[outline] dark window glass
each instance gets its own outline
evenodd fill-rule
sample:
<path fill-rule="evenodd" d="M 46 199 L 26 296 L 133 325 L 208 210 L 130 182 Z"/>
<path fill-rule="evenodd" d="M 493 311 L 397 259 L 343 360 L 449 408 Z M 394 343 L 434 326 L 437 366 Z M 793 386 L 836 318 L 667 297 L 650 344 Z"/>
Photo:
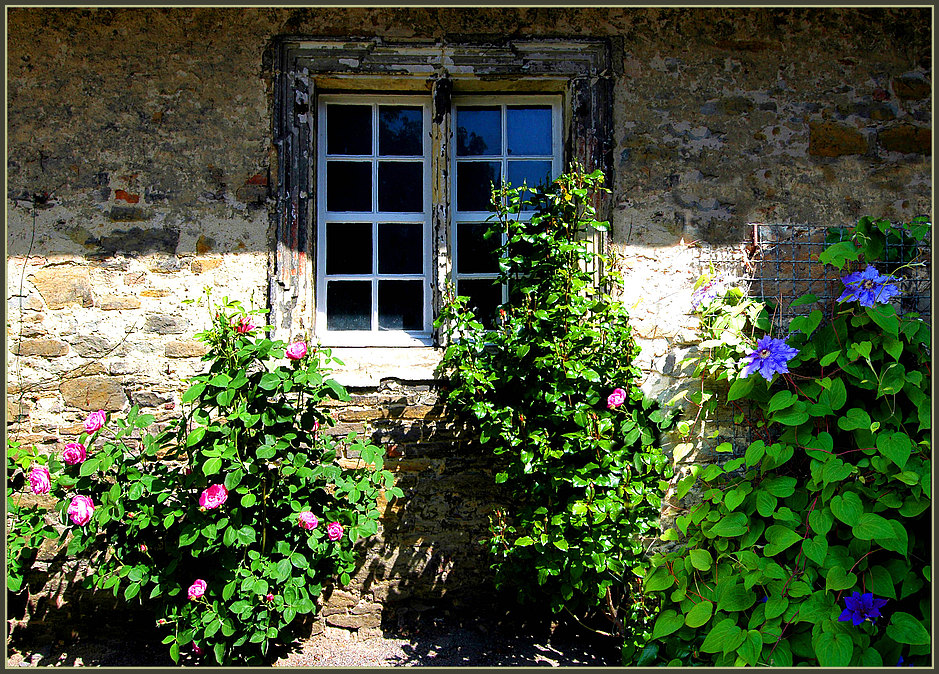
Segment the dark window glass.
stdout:
<path fill-rule="evenodd" d="M 371 211 L 371 162 L 327 161 L 327 210 L 332 212 L 353 211 Z"/>
<path fill-rule="evenodd" d="M 415 223 L 386 223 L 378 225 L 378 271 L 382 274 L 419 274 L 423 272 L 423 225 Z"/>
<path fill-rule="evenodd" d="M 372 274 L 372 225 L 368 223 L 328 223 L 326 234 L 326 275 L 343 274 Z"/>
<path fill-rule="evenodd" d="M 378 321 L 380 330 L 423 330 L 423 281 L 402 281 L 380 280 L 378 284 Z"/>
<path fill-rule="evenodd" d="M 363 105 L 327 105 L 327 154 L 371 155 L 372 151 L 371 116 L 371 106 Z"/>
<path fill-rule="evenodd" d="M 500 242 L 498 234 L 494 234 L 488 239 L 483 238 L 483 234 L 488 228 L 488 224 L 466 223 L 459 223 L 457 227 L 457 273 L 465 274 L 470 273 L 495 273 L 499 272 L 498 263 L 498 249 Z"/>
<path fill-rule="evenodd" d="M 513 187 L 520 187 L 524 183 L 532 187 L 543 187 L 550 182 L 551 166 L 551 161 L 508 161 L 508 180 Z M 531 199 L 531 194 L 526 191 L 522 199 Z M 534 206 L 524 205 L 523 210 L 532 210 Z"/>
<path fill-rule="evenodd" d="M 423 154 L 423 130 L 422 109 L 418 107 L 386 106 L 379 106 L 379 155 L 414 155 L 419 156 Z"/>
<path fill-rule="evenodd" d="M 423 208 L 423 164 L 418 162 L 379 162 L 378 171 L 378 210 L 382 212 L 421 212 Z"/>
<path fill-rule="evenodd" d="M 327 283 L 327 330 L 371 330 L 371 309 L 372 285 L 370 281 L 332 281 Z"/>
<path fill-rule="evenodd" d="M 552 129 L 551 110 L 550 106 L 507 107 L 507 154 L 514 155 L 552 155 Z"/>
<path fill-rule="evenodd" d="M 474 313 L 477 319 L 488 329 L 493 329 L 495 325 L 495 319 L 498 308 L 502 303 L 502 286 L 492 279 L 469 279 L 458 281 L 457 294 L 461 296 L 468 296 L 470 300 L 468 306 Z"/>
<path fill-rule="evenodd" d="M 502 142 L 501 109 L 497 107 L 468 107 L 458 106 L 457 111 L 457 124 L 456 135 L 458 156 L 498 155 L 502 154 Z"/>
<path fill-rule="evenodd" d="M 459 162 L 457 166 L 457 208 L 461 211 L 486 211 L 491 210 L 491 182 L 498 186 L 501 181 L 501 164 L 497 162 Z"/>

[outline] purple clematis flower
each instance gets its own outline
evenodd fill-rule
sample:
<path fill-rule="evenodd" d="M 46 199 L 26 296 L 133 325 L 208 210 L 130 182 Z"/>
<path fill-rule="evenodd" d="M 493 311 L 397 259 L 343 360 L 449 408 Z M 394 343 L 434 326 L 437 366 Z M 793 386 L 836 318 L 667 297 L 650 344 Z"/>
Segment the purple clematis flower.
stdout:
<path fill-rule="evenodd" d="M 691 299 L 692 310 L 698 310 L 701 306 L 706 304 L 721 294 L 724 290 L 724 280 L 722 276 L 717 276 L 702 285 L 693 291 Z"/>
<path fill-rule="evenodd" d="M 747 377 L 757 371 L 769 382 L 775 373 L 788 373 L 787 363 L 798 354 L 798 350 L 788 346 L 784 340 L 773 338 L 767 335 L 757 341 L 757 348 L 748 356 L 749 360 L 742 373 L 742 377 Z"/>
<path fill-rule="evenodd" d="M 865 270 L 845 275 L 841 280 L 845 287 L 844 291 L 837 301 L 842 302 L 857 300 L 862 306 L 873 307 L 875 303 L 887 303 L 891 298 L 900 293 L 899 289 L 892 282 L 897 280 L 890 275 L 880 275 L 872 265 L 868 265 Z"/>
<path fill-rule="evenodd" d="M 839 621 L 846 621 L 851 620 L 855 626 L 869 619 L 873 622 L 881 614 L 879 609 L 886 605 L 887 600 L 875 598 L 872 593 L 860 593 L 856 591 L 844 599 L 846 607 L 839 617 Z"/>

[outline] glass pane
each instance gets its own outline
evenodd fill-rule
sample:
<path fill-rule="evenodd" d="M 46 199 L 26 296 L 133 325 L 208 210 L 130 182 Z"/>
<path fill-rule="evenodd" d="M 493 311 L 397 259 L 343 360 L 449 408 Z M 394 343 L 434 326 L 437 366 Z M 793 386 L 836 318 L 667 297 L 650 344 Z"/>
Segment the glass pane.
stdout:
<path fill-rule="evenodd" d="M 326 234 L 326 274 L 370 274 L 372 270 L 372 225 L 368 223 L 328 223 Z"/>
<path fill-rule="evenodd" d="M 551 106 L 515 106 L 507 108 L 507 134 L 508 154 L 521 155 L 552 155 L 552 139 Z"/>
<path fill-rule="evenodd" d="M 390 106 L 379 106 L 379 155 L 412 155 L 421 156 L 423 152 L 423 130 L 422 109 L 418 107 Z"/>
<path fill-rule="evenodd" d="M 488 229 L 488 224 L 466 223 L 457 224 L 457 273 L 495 273 L 499 272 L 498 263 L 498 249 L 500 242 L 498 234 L 494 234 L 488 239 L 483 238 L 483 233 Z"/>
<path fill-rule="evenodd" d="M 502 304 L 502 286 L 494 280 L 486 279 L 475 279 L 471 280 L 459 280 L 457 287 L 457 295 L 470 297 L 469 307 L 474 313 L 477 319 L 488 329 L 494 329 L 498 307 Z"/>
<path fill-rule="evenodd" d="M 332 281 L 327 283 L 327 330 L 371 330 L 371 291 L 372 285 L 370 281 Z"/>
<path fill-rule="evenodd" d="M 458 106 L 456 116 L 457 127 L 456 132 L 458 156 L 502 155 L 502 138 L 501 109 L 497 107 L 468 107 Z"/>
<path fill-rule="evenodd" d="M 519 187 L 524 183 L 533 187 L 542 187 L 550 181 L 551 177 L 551 161 L 508 161 L 508 179 L 512 186 Z M 530 205 L 525 205 L 522 210 L 533 210 L 534 207 Z M 530 195 L 527 191 L 523 198 L 530 198 Z"/>
<path fill-rule="evenodd" d="M 423 330 L 423 281 L 398 281 L 380 280 L 378 290 L 378 318 L 380 330 Z"/>
<path fill-rule="evenodd" d="M 421 274 L 423 270 L 423 225 L 416 223 L 387 223 L 378 225 L 378 271 L 382 274 Z"/>
<path fill-rule="evenodd" d="M 371 106 L 365 105 L 327 105 L 326 123 L 327 131 L 327 154 L 371 155 L 372 151 L 371 135 Z"/>
<path fill-rule="evenodd" d="M 378 210 L 382 212 L 423 212 L 423 162 L 379 162 L 378 171 Z"/>
<path fill-rule="evenodd" d="M 363 162 L 328 161 L 327 166 L 327 211 L 337 212 L 344 211 L 371 211 L 371 162 Z"/>
<path fill-rule="evenodd" d="M 501 162 L 458 162 L 457 169 L 457 210 L 462 211 L 491 211 L 491 183 L 498 185 L 501 181 Z"/>

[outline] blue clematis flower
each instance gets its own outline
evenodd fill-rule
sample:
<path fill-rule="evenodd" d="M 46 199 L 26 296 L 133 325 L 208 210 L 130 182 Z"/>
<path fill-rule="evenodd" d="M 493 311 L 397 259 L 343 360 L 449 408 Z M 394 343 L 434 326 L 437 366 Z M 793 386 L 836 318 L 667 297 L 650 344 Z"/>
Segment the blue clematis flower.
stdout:
<path fill-rule="evenodd" d="M 845 598 L 845 602 L 846 608 L 839 617 L 839 621 L 846 621 L 851 620 L 855 626 L 869 619 L 873 622 L 881 614 L 879 609 L 886 605 L 887 600 L 875 598 L 872 593 L 860 593 L 856 591 L 849 596 Z"/>
<path fill-rule="evenodd" d="M 757 347 L 748 357 L 750 362 L 743 368 L 742 376 L 747 377 L 757 371 L 769 382 L 776 372 L 787 373 L 788 369 L 787 363 L 798 354 L 798 350 L 788 346 L 784 340 L 773 338 L 767 335 L 757 341 Z"/>
<path fill-rule="evenodd" d="M 877 270 L 872 265 L 868 265 L 865 270 L 846 275 L 840 279 L 846 288 L 837 301 L 842 302 L 857 300 L 862 306 L 873 307 L 875 303 L 887 303 L 891 298 L 900 293 L 899 289 L 892 282 L 896 280 L 891 276 L 878 274 Z"/>

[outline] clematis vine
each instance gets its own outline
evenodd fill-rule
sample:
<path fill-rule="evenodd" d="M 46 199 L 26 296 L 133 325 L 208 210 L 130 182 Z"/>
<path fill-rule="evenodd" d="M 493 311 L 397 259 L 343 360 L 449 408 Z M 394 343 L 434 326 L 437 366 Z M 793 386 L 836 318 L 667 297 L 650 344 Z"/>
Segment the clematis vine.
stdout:
<path fill-rule="evenodd" d="M 798 350 L 788 346 L 785 341 L 766 335 L 757 342 L 756 349 L 746 357 L 750 360 L 743 369 L 742 376 L 747 377 L 757 371 L 769 382 L 775 373 L 788 373 L 788 362 L 798 354 Z"/>
<path fill-rule="evenodd" d="M 891 282 L 896 280 L 890 275 L 880 275 L 872 265 L 868 265 L 863 271 L 849 274 L 840 279 L 846 288 L 837 301 L 840 303 L 844 302 L 857 301 L 864 307 L 872 307 L 877 303 L 888 303 L 892 297 L 900 293 L 899 289 Z"/>
<path fill-rule="evenodd" d="M 839 617 L 839 621 L 851 621 L 856 626 L 867 620 L 873 621 L 882 614 L 879 609 L 886 605 L 887 600 L 875 598 L 872 593 L 862 593 L 855 591 L 849 596 L 844 598 L 846 607 Z"/>

